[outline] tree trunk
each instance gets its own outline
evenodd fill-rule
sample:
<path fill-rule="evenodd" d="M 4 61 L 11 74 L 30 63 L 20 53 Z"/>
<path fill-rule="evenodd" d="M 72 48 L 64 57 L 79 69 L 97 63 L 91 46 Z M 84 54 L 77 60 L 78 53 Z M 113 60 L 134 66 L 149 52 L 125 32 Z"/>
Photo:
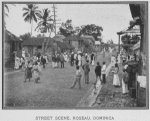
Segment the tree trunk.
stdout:
<path fill-rule="evenodd" d="M 49 38 L 49 42 L 48 40 L 45 48 L 45 52 L 46 52 L 48 45 L 50 41 L 51 32 L 50 31 Z"/>
<path fill-rule="evenodd" d="M 32 30 L 33 24 L 33 20 L 31 20 L 31 37 L 32 35 Z"/>

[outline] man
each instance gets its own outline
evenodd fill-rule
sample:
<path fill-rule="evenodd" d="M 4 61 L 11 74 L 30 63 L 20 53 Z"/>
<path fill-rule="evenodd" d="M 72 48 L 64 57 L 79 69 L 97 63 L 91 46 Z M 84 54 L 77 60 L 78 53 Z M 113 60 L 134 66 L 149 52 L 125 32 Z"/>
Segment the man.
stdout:
<path fill-rule="evenodd" d="M 94 53 L 92 51 L 91 58 L 91 64 L 94 65 Z"/>
<path fill-rule="evenodd" d="M 96 83 L 97 85 L 98 76 L 101 82 L 101 67 L 98 61 L 97 64 L 97 65 L 95 69 L 96 79 L 95 85 Z"/>
<path fill-rule="evenodd" d="M 63 54 L 60 55 L 61 68 L 64 68 L 64 60 L 65 62 Z"/>
<path fill-rule="evenodd" d="M 75 65 L 74 64 L 74 53 L 72 51 L 71 56 L 71 66 Z"/>
<path fill-rule="evenodd" d="M 56 59 L 55 55 L 52 55 L 52 67 L 55 68 L 55 63 Z"/>
<path fill-rule="evenodd" d="M 44 55 L 43 57 L 42 55 L 41 61 L 43 65 L 44 70 L 45 68 L 46 60 Z"/>
<path fill-rule="evenodd" d="M 106 81 L 106 66 L 105 62 L 103 62 L 102 71 L 101 69 L 102 75 L 102 80 L 105 85 Z"/>
<path fill-rule="evenodd" d="M 60 58 L 58 53 L 56 56 L 56 67 L 59 68 L 59 64 Z"/>
<path fill-rule="evenodd" d="M 81 69 L 80 71 L 79 66 L 77 66 L 76 69 L 77 69 L 76 74 L 75 80 L 71 88 L 74 88 L 77 82 L 78 82 L 79 86 L 79 89 L 81 89 L 81 76 L 82 78 Z"/>
<path fill-rule="evenodd" d="M 78 65 L 80 68 L 81 64 L 81 59 L 82 59 L 80 54 L 79 53 L 77 57 L 78 61 Z"/>
<path fill-rule="evenodd" d="M 87 60 L 86 62 L 82 67 L 84 71 L 85 83 L 88 84 L 89 84 L 89 74 L 90 70 L 88 62 L 90 61 Z"/>

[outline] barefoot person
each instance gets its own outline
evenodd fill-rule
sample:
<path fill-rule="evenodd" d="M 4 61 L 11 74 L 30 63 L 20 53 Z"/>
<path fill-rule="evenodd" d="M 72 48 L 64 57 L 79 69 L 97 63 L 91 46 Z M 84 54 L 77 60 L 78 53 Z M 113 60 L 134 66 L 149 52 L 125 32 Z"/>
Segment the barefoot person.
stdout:
<path fill-rule="evenodd" d="M 81 76 L 82 78 L 81 69 L 80 71 L 79 66 L 77 66 L 76 69 L 77 69 L 76 74 L 75 80 L 71 88 L 74 88 L 77 82 L 78 82 L 79 86 L 79 89 L 81 89 Z"/>

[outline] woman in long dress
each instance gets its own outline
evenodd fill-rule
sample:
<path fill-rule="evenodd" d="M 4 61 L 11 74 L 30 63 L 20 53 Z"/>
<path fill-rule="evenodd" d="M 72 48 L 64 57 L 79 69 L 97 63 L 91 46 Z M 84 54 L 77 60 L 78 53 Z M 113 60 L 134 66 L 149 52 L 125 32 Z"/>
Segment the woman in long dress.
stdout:
<path fill-rule="evenodd" d="M 113 83 L 114 86 L 120 86 L 120 80 L 118 75 L 119 71 L 119 69 L 118 64 L 115 64 L 114 72 Z"/>
<path fill-rule="evenodd" d="M 29 79 L 29 82 L 32 77 L 32 71 L 31 71 L 33 66 L 32 65 L 31 61 L 28 61 L 25 69 L 25 81 L 23 82 L 26 82 L 26 79 Z"/>
<path fill-rule="evenodd" d="M 128 84 L 127 86 L 128 80 L 128 72 L 127 74 L 126 69 L 123 69 L 123 73 L 122 86 L 122 92 L 123 94 L 127 94 L 128 92 Z"/>

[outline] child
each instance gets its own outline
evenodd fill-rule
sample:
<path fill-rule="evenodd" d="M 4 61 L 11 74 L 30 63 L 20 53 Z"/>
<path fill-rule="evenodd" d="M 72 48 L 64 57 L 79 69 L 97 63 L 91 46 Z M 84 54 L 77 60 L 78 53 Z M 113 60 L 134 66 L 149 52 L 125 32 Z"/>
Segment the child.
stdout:
<path fill-rule="evenodd" d="M 29 79 L 29 82 L 32 77 L 32 73 L 31 70 L 33 66 L 32 65 L 31 61 L 28 61 L 25 69 L 25 81 L 23 82 L 26 82 L 26 79 Z"/>
<path fill-rule="evenodd" d="M 36 61 L 33 67 L 33 71 L 32 69 L 35 81 L 36 84 L 40 79 L 40 73 L 39 66 L 37 62 Z"/>
<path fill-rule="evenodd" d="M 81 69 L 80 71 L 79 66 L 77 66 L 76 69 L 77 69 L 76 74 L 75 80 L 71 88 L 74 88 L 77 82 L 78 82 L 79 86 L 79 89 L 81 89 L 81 81 L 80 83 L 82 75 L 81 73 Z"/>

